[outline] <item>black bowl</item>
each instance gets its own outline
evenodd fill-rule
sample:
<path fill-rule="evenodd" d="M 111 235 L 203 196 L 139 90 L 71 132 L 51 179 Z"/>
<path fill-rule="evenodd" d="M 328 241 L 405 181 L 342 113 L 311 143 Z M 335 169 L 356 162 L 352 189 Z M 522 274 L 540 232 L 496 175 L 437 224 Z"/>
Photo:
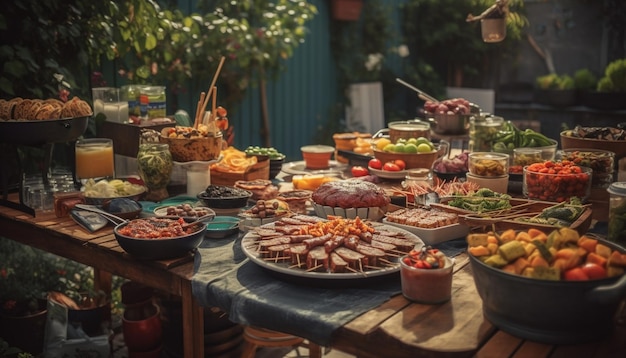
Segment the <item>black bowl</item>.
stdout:
<path fill-rule="evenodd" d="M 114 234 L 120 246 L 128 253 L 136 258 L 150 260 L 161 260 L 182 257 L 199 246 L 203 240 L 206 229 L 206 225 L 200 224 L 194 227 L 196 229 L 190 234 L 176 237 L 166 238 L 136 238 L 120 234 L 119 230 L 128 225 L 131 221 L 117 225 L 114 229 Z M 192 222 L 196 219 L 184 218 L 185 222 Z M 137 220 L 151 220 L 149 219 L 134 219 Z"/>
<path fill-rule="evenodd" d="M 226 186 L 210 185 L 205 191 L 198 194 L 197 196 L 198 200 L 202 202 L 204 206 L 215 209 L 229 209 L 242 208 L 246 206 L 252 194 L 251 192 L 243 189 Z M 211 195 L 206 191 L 211 189 Z"/>
<path fill-rule="evenodd" d="M 536 279 L 509 273 L 487 265 L 474 256 L 469 255 L 472 270 L 477 291 L 483 302 L 483 312 L 488 320 L 502 330 L 518 337 L 551 344 L 570 344 L 587 342 L 609 336 L 614 326 L 613 318 L 623 297 L 622 293 L 626 287 L 626 275 L 586 281 L 557 281 Z M 617 245 L 599 238 L 598 242 L 624 254 L 624 249 Z"/>
<path fill-rule="evenodd" d="M 285 160 L 284 156 L 283 158 L 279 159 L 270 159 L 270 168 L 269 179 L 273 179 L 279 174 L 282 169 L 282 166 Z"/>

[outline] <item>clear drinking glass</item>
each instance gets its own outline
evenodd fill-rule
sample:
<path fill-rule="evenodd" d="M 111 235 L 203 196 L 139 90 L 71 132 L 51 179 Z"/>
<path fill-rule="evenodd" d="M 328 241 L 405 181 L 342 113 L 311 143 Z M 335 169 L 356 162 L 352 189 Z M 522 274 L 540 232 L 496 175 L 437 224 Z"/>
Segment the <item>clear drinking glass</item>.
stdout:
<path fill-rule="evenodd" d="M 75 147 L 76 173 L 77 179 L 84 181 L 91 178 L 95 179 L 114 178 L 115 174 L 113 142 L 110 138 L 88 138 L 77 140 Z"/>

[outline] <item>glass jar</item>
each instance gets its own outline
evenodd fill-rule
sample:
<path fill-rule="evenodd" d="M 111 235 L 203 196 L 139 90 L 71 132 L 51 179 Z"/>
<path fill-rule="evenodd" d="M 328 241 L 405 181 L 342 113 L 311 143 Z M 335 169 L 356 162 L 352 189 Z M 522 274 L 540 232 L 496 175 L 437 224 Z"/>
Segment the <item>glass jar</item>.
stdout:
<path fill-rule="evenodd" d="M 160 143 L 144 143 L 139 145 L 138 155 L 137 157 L 139 174 L 148 190 L 146 200 L 158 202 L 169 197 L 166 186 L 169 184 L 173 166 L 173 161 L 172 156 L 169 150 L 169 145 Z"/>
<path fill-rule="evenodd" d="M 433 186 L 433 178 L 430 169 L 426 168 L 416 168 L 407 170 L 404 182 L 402 183 L 404 188 L 412 193 L 408 200 L 411 201 L 416 205 L 420 204 L 422 205 L 426 204 L 428 194 L 431 190 Z"/>
<path fill-rule="evenodd" d="M 479 152 L 492 151 L 492 144 L 494 139 L 503 128 L 505 123 L 502 117 L 486 115 L 479 115 L 470 117 L 469 140 L 469 150 L 472 152 L 476 151 Z"/>
<path fill-rule="evenodd" d="M 141 92 L 139 97 L 140 113 L 140 117 L 147 119 L 162 118 L 166 117 L 166 88 L 163 86 L 145 86 L 141 88 Z"/>
<path fill-rule="evenodd" d="M 615 242 L 621 245 L 626 245 L 626 182 L 614 182 L 607 189 L 610 195 L 609 202 L 609 215 L 607 239 L 610 241 Z"/>

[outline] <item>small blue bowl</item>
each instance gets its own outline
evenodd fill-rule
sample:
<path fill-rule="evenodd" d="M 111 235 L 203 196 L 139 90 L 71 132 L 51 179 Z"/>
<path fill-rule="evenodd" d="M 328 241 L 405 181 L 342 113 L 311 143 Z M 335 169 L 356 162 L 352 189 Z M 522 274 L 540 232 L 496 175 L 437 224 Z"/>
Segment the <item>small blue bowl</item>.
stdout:
<path fill-rule="evenodd" d="M 213 220 L 207 223 L 205 237 L 217 239 L 224 238 L 236 234 L 239 230 L 239 224 L 241 220 L 237 217 L 225 216 L 215 216 Z"/>

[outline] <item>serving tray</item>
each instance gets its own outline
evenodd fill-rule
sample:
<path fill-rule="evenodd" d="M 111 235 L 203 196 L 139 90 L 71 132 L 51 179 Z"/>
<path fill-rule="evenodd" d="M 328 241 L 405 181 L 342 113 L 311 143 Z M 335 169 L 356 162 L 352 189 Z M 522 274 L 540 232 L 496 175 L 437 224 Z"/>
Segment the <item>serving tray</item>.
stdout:
<path fill-rule="evenodd" d="M 329 280 L 361 280 L 373 278 L 396 273 L 400 270 L 399 262 L 395 262 L 391 265 L 377 269 L 370 269 L 359 272 L 349 272 L 339 273 L 312 271 L 291 267 L 290 263 L 277 261 L 260 257 L 257 248 L 257 242 L 260 238 L 254 232 L 250 231 L 242 239 L 241 244 L 242 250 L 250 260 L 261 267 L 288 277 L 302 279 Z M 415 246 L 419 247 L 424 245 L 423 241 L 418 237 L 408 231 L 392 226 L 378 223 L 375 227 L 379 230 L 399 232 L 415 242 Z M 273 227 L 274 223 L 263 225 L 260 227 Z"/>
<path fill-rule="evenodd" d="M 433 207 L 446 211 L 458 214 L 460 222 L 470 227 L 487 227 L 498 231 L 507 229 L 524 230 L 531 228 L 535 228 L 548 233 L 558 228 L 558 226 L 546 224 L 523 222 L 514 219 L 525 216 L 531 217 L 542 211 L 542 210 L 557 204 L 556 202 L 538 201 L 525 199 L 511 198 L 510 201 L 512 208 L 495 212 L 478 214 L 471 211 L 462 209 L 448 205 L 447 203 L 454 198 L 451 197 L 440 198 L 440 202 L 435 204 L 429 204 Z M 569 227 L 576 230 L 580 235 L 585 234 L 591 225 L 592 215 L 592 209 L 590 204 L 586 204 L 582 213 L 579 216 Z"/>

